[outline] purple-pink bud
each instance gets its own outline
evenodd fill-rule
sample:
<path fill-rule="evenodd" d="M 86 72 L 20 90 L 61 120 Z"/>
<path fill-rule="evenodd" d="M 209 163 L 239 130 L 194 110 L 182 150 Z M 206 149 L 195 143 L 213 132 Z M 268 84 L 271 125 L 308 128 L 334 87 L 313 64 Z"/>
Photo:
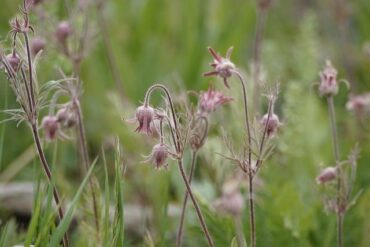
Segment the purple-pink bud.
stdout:
<path fill-rule="evenodd" d="M 56 115 L 58 122 L 62 124 L 62 126 L 66 128 L 70 128 L 76 125 L 77 121 L 76 116 L 73 112 L 72 113 L 70 108 L 64 107 L 59 110 Z"/>
<path fill-rule="evenodd" d="M 158 143 L 160 144 L 157 144 L 153 147 L 151 155 L 149 156 L 149 160 L 155 167 L 157 169 L 168 166 L 167 165 L 168 153 L 168 149 L 166 145 L 162 143 Z"/>
<path fill-rule="evenodd" d="M 366 93 L 364 94 L 351 96 L 349 100 L 346 104 L 346 108 L 350 111 L 354 111 L 357 114 L 363 114 L 370 113 L 370 93 Z"/>
<path fill-rule="evenodd" d="M 230 57 L 233 49 L 232 47 L 229 48 L 227 52 L 226 57 L 223 57 L 218 54 L 210 47 L 208 49 L 210 53 L 213 57 L 214 59 L 213 63 L 209 64 L 214 68 L 214 70 L 210 72 L 204 73 L 204 76 L 210 76 L 217 75 L 223 78 L 225 86 L 229 88 L 228 82 L 227 79 L 232 76 L 233 71 L 236 68 L 234 64 L 230 61 Z"/>
<path fill-rule="evenodd" d="M 214 90 L 212 89 L 214 88 L 210 87 L 207 92 L 204 92 L 200 94 L 198 115 L 205 116 L 214 111 L 220 106 L 229 102 L 233 100 L 232 98 L 225 96 L 222 92 Z"/>
<path fill-rule="evenodd" d="M 282 125 L 280 121 L 279 122 L 279 118 L 276 114 L 272 113 L 269 118 L 268 114 L 265 114 L 262 118 L 260 122 L 263 127 L 266 127 L 266 132 L 268 137 L 273 137 L 277 132 L 279 127 Z"/>
<path fill-rule="evenodd" d="M 63 21 L 58 24 L 56 32 L 56 36 L 57 40 L 61 43 L 65 43 L 66 39 L 70 36 L 72 32 L 72 28 L 69 22 L 67 21 Z"/>
<path fill-rule="evenodd" d="M 43 128 L 45 132 L 45 136 L 47 140 L 53 140 L 56 138 L 58 129 L 59 128 L 58 121 L 57 117 L 53 116 L 45 116 L 42 121 L 42 128 Z"/>
<path fill-rule="evenodd" d="M 234 216 L 237 216 L 241 214 L 244 207 L 244 201 L 243 197 L 239 191 L 233 191 L 233 192 L 222 195 L 220 198 L 215 201 L 215 207 L 222 212 L 224 212 L 230 214 Z"/>
<path fill-rule="evenodd" d="M 319 94 L 322 96 L 333 96 L 337 94 L 338 92 L 337 72 L 337 71 L 332 65 L 330 61 L 326 61 L 326 64 L 324 70 L 319 73 L 321 81 L 320 80 L 319 89 Z"/>
<path fill-rule="evenodd" d="M 136 119 L 139 123 L 139 125 L 136 130 L 137 132 L 142 133 L 149 135 L 151 135 L 153 132 L 152 127 L 153 129 L 152 122 L 154 118 L 154 110 L 152 107 L 143 105 L 143 106 L 138 107 L 136 113 Z"/>
<path fill-rule="evenodd" d="M 14 52 L 11 53 L 6 56 L 7 61 L 14 71 L 15 73 L 18 69 L 20 64 L 20 59 L 16 53 Z"/>
<path fill-rule="evenodd" d="M 337 171 L 336 167 L 325 167 L 327 168 L 323 169 L 319 175 L 318 177 L 317 175 L 316 182 L 319 184 L 323 184 L 327 182 L 331 181 L 335 179 L 337 175 Z"/>
<path fill-rule="evenodd" d="M 44 49 L 46 45 L 46 40 L 41 37 L 34 37 L 31 41 L 31 51 L 34 56 L 38 54 L 40 51 Z"/>

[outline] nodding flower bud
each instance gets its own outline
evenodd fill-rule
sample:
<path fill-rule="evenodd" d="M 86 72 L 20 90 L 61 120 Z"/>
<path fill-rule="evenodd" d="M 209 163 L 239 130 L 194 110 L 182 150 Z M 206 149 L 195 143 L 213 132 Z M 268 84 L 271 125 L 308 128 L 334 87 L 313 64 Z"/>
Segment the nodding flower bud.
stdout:
<path fill-rule="evenodd" d="M 210 113 L 214 111 L 220 106 L 229 102 L 233 100 L 232 98 L 225 96 L 222 92 L 214 90 L 211 86 L 206 93 L 204 92 L 200 94 L 199 105 L 198 114 L 201 116 L 206 116 Z"/>
<path fill-rule="evenodd" d="M 63 21 L 59 23 L 56 30 L 56 36 L 57 40 L 61 43 L 65 43 L 66 39 L 70 36 L 72 32 L 72 28 L 69 22 L 67 21 Z"/>
<path fill-rule="evenodd" d="M 279 118 L 276 114 L 272 113 L 271 112 L 270 118 L 268 114 L 265 114 L 262 118 L 260 122 L 260 124 L 265 128 L 266 126 L 266 133 L 268 137 L 272 137 L 275 136 L 280 126 L 282 125 L 280 121 L 279 122 Z"/>
<path fill-rule="evenodd" d="M 34 56 L 38 54 L 39 52 L 45 48 L 46 43 L 45 39 L 44 39 L 41 37 L 34 37 L 31 41 L 31 51 Z"/>
<path fill-rule="evenodd" d="M 217 75 L 223 78 L 225 86 L 229 88 L 228 82 L 227 79 L 232 76 L 233 71 L 236 67 L 235 66 L 230 60 L 231 54 L 233 49 L 234 48 L 230 47 L 227 52 L 226 57 L 223 57 L 218 54 L 210 47 L 208 49 L 210 53 L 213 57 L 214 59 L 213 63 L 209 64 L 214 68 L 214 70 L 203 74 L 205 75 L 203 76 L 210 76 Z"/>
<path fill-rule="evenodd" d="M 325 96 L 327 97 L 336 95 L 338 92 L 337 72 L 337 71 L 332 65 L 330 61 L 326 61 L 326 64 L 324 70 L 319 73 L 320 76 L 319 93 L 321 96 Z"/>
<path fill-rule="evenodd" d="M 337 171 L 336 167 L 326 167 L 326 168 L 322 170 L 320 174 L 317 176 L 316 181 L 319 184 L 323 184 L 327 182 L 331 181 L 335 179 L 337 175 Z"/>
<path fill-rule="evenodd" d="M 58 122 L 62 124 L 62 126 L 66 128 L 70 128 L 76 125 L 77 121 L 76 116 L 73 112 L 70 111 L 72 110 L 66 107 L 63 107 L 58 111 L 56 115 Z"/>
<path fill-rule="evenodd" d="M 214 205 L 216 209 L 222 212 L 230 214 L 235 217 L 239 216 L 242 212 L 244 207 L 244 201 L 243 197 L 239 191 L 235 189 L 235 191 L 228 193 L 224 194 L 219 198 L 215 201 Z"/>
<path fill-rule="evenodd" d="M 137 132 L 142 133 L 149 135 L 151 135 L 153 132 L 152 127 L 153 129 L 152 122 L 154 118 L 154 110 L 153 108 L 149 106 L 144 105 L 139 107 L 138 106 L 136 113 L 136 119 L 139 123 L 139 125 L 136 130 Z"/>
<path fill-rule="evenodd" d="M 57 135 L 58 127 L 59 129 L 58 121 L 57 117 L 53 116 L 45 116 L 42 121 L 42 127 L 44 130 L 46 139 L 50 141 L 55 139 Z"/>
<path fill-rule="evenodd" d="M 165 168 L 167 167 L 167 163 L 168 155 L 169 154 L 167 146 L 163 143 L 158 143 L 160 144 L 157 144 L 153 147 L 152 152 L 148 157 L 147 161 L 148 161 L 154 165 L 156 169 L 159 169 L 163 167 Z"/>
<path fill-rule="evenodd" d="M 6 56 L 6 59 L 7 61 L 14 71 L 14 72 L 18 71 L 18 70 L 20 63 L 20 59 L 16 53 L 14 52 L 11 53 Z"/>
<path fill-rule="evenodd" d="M 357 114 L 365 114 L 370 113 L 370 93 L 366 93 L 364 94 L 351 96 L 349 100 L 346 104 L 346 106 L 347 110 L 352 111 L 353 111 Z"/>

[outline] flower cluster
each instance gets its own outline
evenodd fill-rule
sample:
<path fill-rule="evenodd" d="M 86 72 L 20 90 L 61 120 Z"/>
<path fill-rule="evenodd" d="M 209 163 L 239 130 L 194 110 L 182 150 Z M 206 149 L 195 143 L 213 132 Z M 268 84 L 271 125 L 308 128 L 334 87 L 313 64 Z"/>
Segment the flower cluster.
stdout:
<path fill-rule="evenodd" d="M 366 115 L 370 115 L 370 93 L 366 93 L 362 94 L 356 95 L 351 96 L 349 100 L 346 104 L 346 108 L 350 111 L 352 111 L 359 115 L 363 115 L 362 114 Z"/>
<path fill-rule="evenodd" d="M 55 140 L 58 136 L 59 133 L 62 137 L 63 136 L 62 129 L 67 129 L 73 127 L 77 122 L 76 116 L 72 108 L 71 108 L 67 106 L 60 109 L 59 110 L 55 116 L 50 114 L 42 119 L 42 123 L 41 126 L 44 131 L 46 140 L 51 141 Z"/>

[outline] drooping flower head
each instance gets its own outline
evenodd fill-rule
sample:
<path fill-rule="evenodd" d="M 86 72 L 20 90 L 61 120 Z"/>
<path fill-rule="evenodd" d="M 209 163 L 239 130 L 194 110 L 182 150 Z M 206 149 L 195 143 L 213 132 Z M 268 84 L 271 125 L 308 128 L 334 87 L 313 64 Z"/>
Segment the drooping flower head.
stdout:
<path fill-rule="evenodd" d="M 223 57 L 218 54 L 210 47 L 208 49 L 210 53 L 213 57 L 214 59 L 213 63 L 209 64 L 214 68 L 214 70 L 203 74 L 205 75 L 203 76 L 213 76 L 215 75 L 220 77 L 223 78 L 225 86 L 229 88 L 228 82 L 227 79 L 232 76 L 232 73 L 235 68 L 235 66 L 230 60 L 231 55 L 233 48 L 234 47 L 231 47 L 227 50 L 226 57 Z"/>
<path fill-rule="evenodd" d="M 279 128 L 282 124 L 279 119 L 279 118 L 276 114 L 272 113 L 271 112 L 270 118 L 268 114 L 265 114 L 262 118 L 260 122 L 260 124 L 264 127 L 266 127 L 266 133 L 268 137 L 272 137 L 276 135 Z"/>
<path fill-rule="evenodd" d="M 56 136 L 57 138 L 57 133 L 59 126 L 57 117 L 53 116 L 45 116 L 42 121 L 42 127 L 44 131 L 46 139 L 50 141 L 55 140 Z"/>
<path fill-rule="evenodd" d="M 72 29 L 71 24 L 67 21 L 61 21 L 58 25 L 56 29 L 56 33 L 55 34 L 58 41 L 62 44 L 64 44 L 65 43 L 67 38 L 72 34 Z"/>
<path fill-rule="evenodd" d="M 239 191 L 238 190 L 234 190 L 234 191 L 228 193 L 224 193 L 221 197 L 216 200 L 214 204 L 215 208 L 220 211 L 231 215 L 236 217 L 241 215 L 240 214 L 242 213 L 244 206 L 244 201 L 243 197 Z"/>
<path fill-rule="evenodd" d="M 367 93 L 363 94 L 351 96 L 349 100 L 346 104 L 346 106 L 347 110 L 355 112 L 357 114 L 365 114 L 370 113 L 370 93 Z"/>
<path fill-rule="evenodd" d="M 31 41 L 31 51 L 34 56 L 38 54 L 39 52 L 45 48 L 46 43 L 45 39 L 44 39 L 41 37 L 34 37 Z"/>
<path fill-rule="evenodd" d="M 320 77 L 319 92 L 321 96 L 333 96 L 337 94 L 338 92 L 337 72 L 337 71 L 332 65 L 330 61 L 326 61 L 326 64 L 324 70 L 319 73 Z"/>
<path fill-rule="evenodd" d="M 168 148 L 163 142 L 156 144 L 153 148 L 151 153 L 148 157 L 147 161 L 148 161 L 154 165 L 156 169 L 165 168 L 167 167 L 167 163 L 168 155 L 169 153 Z"/>
<path fill-rule="evenodd" d="M 222 92 L 214 90 L 212 87 L 208 87 L 210 88 L 205 92 L 200 93 L 199 105 L 198 114 L 202 116 L 206 116 L 210 113 L 214 111 L 220 106 L 234 100 L 230 97 L 225 96 Z"/>
<path fill-rule="evenodd" d="M 317 176 L 316 181 L 319 184 L 323 184 L 327 182 L 331 181 L 335 179 L 337 175 L 337 171 L 336 167 L 326 167 L 326 168 L 322 170 L 320 174 Z"/>
<path fill-rule="evenodd" d="M 56 115 L 58 122 L 59 123 L 65 128 L 70 128 L 76 125 L 77 123 L 77 117 L 73 110 L 68 107 L 64 107 L 60 109 L 59 109 Z"/>
<path fill-rule="evenodd" d="M 152 128 L 152 124 L 155 114 L 154 110 L 152 107 L 145 105 L 138 107 L 136 111 L 136 120 L 138 121 L 139 125 L 136 130 L 137 132 L 142 133 L 149 135 L 151 135 L 153 132 Z"/>
<path fill-rule="evenodd" d="M 9 65 L 10 65 L 14 72 L 17 72 L 19 68 L 20 62 L 21 62 L 19 56 L 14 52 L 11 53 L 6 56 L 6 59 Z"/>

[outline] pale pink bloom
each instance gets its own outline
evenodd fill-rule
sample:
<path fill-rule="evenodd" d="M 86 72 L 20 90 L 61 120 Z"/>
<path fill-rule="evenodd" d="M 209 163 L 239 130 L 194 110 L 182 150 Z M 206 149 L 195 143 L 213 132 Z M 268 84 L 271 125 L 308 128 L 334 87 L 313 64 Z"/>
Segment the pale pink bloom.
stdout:
<path fill-rule="evenodd" d="M 235 70 L 235 66 L 230 60 L 231 54 L 233 49 L 231 46 L 227 51 L 226 57 L 223 57 L 218 54 L 210 47 L 208 49 L 214 59 L 213 63 L 209 64 L 214 68 L 214 70 L 203 74 L 205 75 L 203 76 L 214 76 L 212 75 L 220 76 L 224 81 L 225 87 L 229 88 L 228 82 L 227 79 L 232 76 L 233 70 Z"/>
<path fill-rule="evenodd" d="M 46 45 L 46 40 L 41 37 L 34 37 L 31 41 L 31 51 L 34 56 L 38 54 L 40 51 L 44 49 Z"/>
<path fill-rule="evenodd" d="M 225 96 L 222 92 L 214 90 L 211 86 L 207 91 L 200 94 L 198 114 L 202 115 L 206 115 L 214 111 L 220 106 L 229 102 L 233 100 L 232 98 Z"/>
<path fill-rule="evenodd" d="M 15 71 L 13 72 L 17 72 L 18 69 L 20 64 L 20 59 L 18 55 L 14 52 L 11 53 L 6 56 L 6 59 L 8 63 L 12 68 Z"/>
<path fill-rule="evenodd" d="M 230 214 L 234 216 L 236 216 L 240 215 L 243 210 L 244 206 L 244 200 L 242 194 L 237 190 L 231 191 L 233 192 L 223 194 L 223 195 L 214 202 L 214 205 L 216 209 L 224 213 Z"/>
<path fill-rule="evenodd" d="M 336 167 L 327 167 L 323 169 L 319 175 L 318 177 L 317 175 L 316 182 L 319 184 L 323 184 L 327 182 L 331 181 L 335 179 L 337 175 L 337 171 Z"/>
<path fill-rule="evenodd" d="M 167 166 L 167 161 L 169 152 L 167 147 L 165 144 L 161 143 L 159 143 L 154 146 L 151 153 L 147 158 L 148 158 L 147 161 L 148 161 L 154 165 L 156 169 L 159 169 L 163 167 L 166 168 Z"/>
<path fill-rule="evenodd" d="M 279 120 L 279 118 L 276 114 L 272 113 L 269 119 L 268 114 L 265 114 L 262 118 L 260 122 L 263 127 L 267 126 L 266 132 L 268 137 L 272 137 L 276 135 L 279 128 L 282 124 Z"/>
<path fill-rule="evenodd" d="M 65 43 L 66 39 L 72 34 L 72 28 L 69 22 L 67 21 L 63 21 L 59 23 L 56 30 L 56 36 L 57 40 L 61 43 Z"/>
<path fill-rule="evenodd" d="M 57 138 L 57 133 L 59 128 L 58 121 L 57 117 L 53 116 L 45 116 L 42 121 L 42 127 L 44 131 L 46 139 L 50 141 L 55 140 L 56 136 Z"/>
<path fill-rule="evenodd" d="M 143 106 L 138 107 L 136 113 L 136 120 L 138 121 L 139 125 L 135 131 L 149 135 L 151 135 L 153 132 L 153 122 L 155 114 L 154 115 L 154 110 L 152 107 L 143 105 Z"/>
<path fill-rule="evenodd" d="M 369 113 L 370 113 L 370 93 L 364 93 L 366 94 L 355 95 L 350 97 L 349 101 L 346 103 L 346 107 L 349 111 L 353 111 L 358 114 Z"/>
<path fill-rule="evenodd" d="M 319 73 L 320 77 L 319 92 L 321 96 L 332 96 L 337 94 L 338 92 L 337 72 L 337 71 L 332 65 L 330 61 L 326 61 L 326 64 L 324 70 Z"/>

